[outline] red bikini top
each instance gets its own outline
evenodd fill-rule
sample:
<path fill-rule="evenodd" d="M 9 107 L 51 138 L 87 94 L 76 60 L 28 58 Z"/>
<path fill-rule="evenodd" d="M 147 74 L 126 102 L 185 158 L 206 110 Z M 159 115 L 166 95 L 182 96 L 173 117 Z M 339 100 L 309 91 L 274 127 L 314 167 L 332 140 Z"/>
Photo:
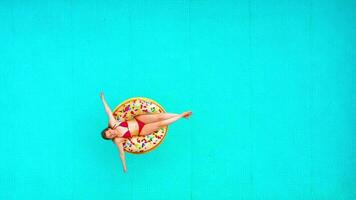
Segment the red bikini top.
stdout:
<path fill-rule="evenodd" d="M 127 127 L 128 129 L 128 124 L 125 120 L 123 123 L 122 121 L 119 125 L 115 124 L 113 128 L 115 129 L 115 128 L 119 126 L 123 127 Z M 127 138 L 131 138 L 131 134 L 129 130 L 127 130 L 122 137 Z"/>

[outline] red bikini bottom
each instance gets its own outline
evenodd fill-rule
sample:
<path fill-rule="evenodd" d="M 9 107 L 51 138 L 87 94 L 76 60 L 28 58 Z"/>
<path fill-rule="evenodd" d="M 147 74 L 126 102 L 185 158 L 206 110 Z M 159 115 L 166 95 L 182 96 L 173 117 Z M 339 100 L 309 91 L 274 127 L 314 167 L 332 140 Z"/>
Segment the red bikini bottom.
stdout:
<path fill-rule="evenodd" d="M 138 134 L 139 136 L 141 132 L 141 131 L 145 124 L 146 123 L 144 123 L 136 118 L 135 119 L 137 122 L 139 127 Z"/>

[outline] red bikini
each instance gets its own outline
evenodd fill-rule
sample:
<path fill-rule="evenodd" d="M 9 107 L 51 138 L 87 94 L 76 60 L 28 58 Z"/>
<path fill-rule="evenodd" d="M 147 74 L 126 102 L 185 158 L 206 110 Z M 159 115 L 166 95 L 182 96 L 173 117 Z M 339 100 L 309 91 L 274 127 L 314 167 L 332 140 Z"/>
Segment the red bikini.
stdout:
<path fill-rule="evenodd" d="M 139 135 L 141 131 L 145 124 L 141 121 L 135 118 L 135 119 L 137 122 L 139 127 L 138 134 Z M 127 121 L 124 121 L 119 124 L 120 125 L 115 124 L 113 128 L 114 129 L 119 126 L 128 128 L 128 124 Z M 131 138 L 132 136 L 129 130 L 129 128 L 124 134 L 122 137 L 127 138 Z"/>

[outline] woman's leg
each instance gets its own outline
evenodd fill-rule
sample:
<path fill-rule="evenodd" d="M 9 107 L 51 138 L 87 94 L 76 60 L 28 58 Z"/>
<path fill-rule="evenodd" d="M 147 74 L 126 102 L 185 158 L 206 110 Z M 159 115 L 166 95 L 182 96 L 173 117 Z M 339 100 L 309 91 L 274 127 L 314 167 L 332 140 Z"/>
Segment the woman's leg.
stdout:
<path fill-rule="evenodd" d="M 187 115 L 186 111 L 185 113 L 180 114 L 172 117 L 171 118 L 156 122 L 147 124 L 143 127 L 140 133 L 140 135 L 147 135 L 152 133 L 160 128 L 168 125 Z"/>
<path fill-rule="evenodd" d="M 136 116 L 135 118 L 141 121 L 146 124 L 152 123 L 165 120 L 176 116 L 179 114 L 169 113 L 157 113 L 155 114 L 145 114 Z"/>

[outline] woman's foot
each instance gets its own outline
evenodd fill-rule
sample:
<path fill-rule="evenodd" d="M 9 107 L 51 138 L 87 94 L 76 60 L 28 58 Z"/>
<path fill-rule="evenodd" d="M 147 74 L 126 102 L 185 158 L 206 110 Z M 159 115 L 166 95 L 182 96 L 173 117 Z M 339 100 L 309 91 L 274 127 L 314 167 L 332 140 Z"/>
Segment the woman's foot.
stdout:
<path fill-rule="evenodd" d="M 186 111 L 188 112 L 184 112 L 182 113 L 184 118 L 188 119 L 192 114 L 192 111 Z"/>

